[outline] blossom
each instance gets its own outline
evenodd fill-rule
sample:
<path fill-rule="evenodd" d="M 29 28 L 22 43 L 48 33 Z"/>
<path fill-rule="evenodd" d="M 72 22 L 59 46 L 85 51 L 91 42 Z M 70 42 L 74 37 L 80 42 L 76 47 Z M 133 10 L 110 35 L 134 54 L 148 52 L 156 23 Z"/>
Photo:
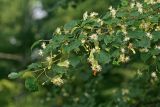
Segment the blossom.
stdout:
<path fill-rule="evenodd" d="M 136 27 L 131 27 L 131 30 L 134 31 L 136 30 Z"/>
<path fill-rule="evenodd" d="M 131 3 L 130 6 L 132 8 L 134 8 L 135 4 L 136 3 Z"/>
<path fill-rule="evenodd" d="M 100 47 L 99 46 L 95 46 L 95 52 L 99 52 L 100 51 Z"/>
<path fill-rule="evenodd" d="M 134 48 L 132 43 L 129 43 L 128 47 L 133 53 L 134 55 L 136 52 Z"/>
<path fill-rule="evenodd" d="M 129 90 L 127 89 L 122 89 L 122 95 L 125 95 L 129 93 Z"/>
<path fill-rule="evenodd" d="M 152 39 L 152 37 L 151 33 L 147 32 L 146 35 L 149 39 Z"/>
<path fill-rule="evenodd" d="M 142 76 L 142 72 L 138 69 L 137 74 L 140 76 Z"/>
<path fill-rule="evenodd" d="M 159 46 L 157 45 L 156 44 L 155 49 L 156 49 L 160 50 L 160 44 Z"/>
<path fill-rule="evenodd" d="M 88 17 L 88 12 L 86 11 L 83 15 L 83 20 L 86 20 Z"/>
<path fill-rule="evenodd" d="M 85 97 L 89 97 L 90 96 L 86 91 L 84 94 Z"/>
<path fill-rule="evenodd" d="M 61 29 L 58 27 L 56 30 L 57 35 L 58 34 L 61 34 Z"/>
<path fill-rule="evenodd" d="M 121 52 L 124 53 L 125 53 L 125 49 L 123 48 L 121 48 Z"/>
<path fill-rule="evenodd" d="M 91 66 L 91 67 L 93 71 L 97 71 L 98 72 L 102 70 L 102 67 L 100 65 L 96 64 L 94 65 Z"/>
<path fill-rule="evenodd" d="M 119 58 L 120 62 L 123 62 L 124 63 L 129 61 L 130 59 L 130 57 L 129 56 L 125 56 L 125 54 L 121 54 Z"/>
<path fill-rule="evenodd" d="M 138 12 L 141 13 L 143 13 L 143 9 L 142 8 L 138 8 Z"/>
<path fill-rule="evenodd" d="M 111 14 L 114 19 L 117 11 L 118 10 L 116 10 L 113 8 L 112 7 L 111 5 L 109 8 Z"/>
<path fill-rule="evenodd" d="M 144 2 L 146 2 L 148 4 L 153 4 L 157 3 L 153 0 L 144 0 Z"/>
<path fill-rule="evenodd" d="M 83 44 L 87 41 L 84 39 L 82 39 L 81 42 Z"/>
<path fill-rule="evenodd" d="M 141 13 L 143 13 L 143 7 L 141 3 L 137 2 L 136 5 L 137 9 L 138 7 L 138 12 Z"/>
<path fill-rule="evenodd" d="M 128 62 L 130 59 L 130 57 L 128 56 L 125 57 L 125 62 Z"/>
<path fill-rule="evenodd" d="M 93 74 L 95 77 L 98 71 L 99 73 L 102 69 L 102 68 L 98 63 L 98 61 L 94 58 L 94 54 L 96 51 L 96 49 L 95 48 L 91 49 L 91 50 L 88 60 L 91 65 L 91 68 L 93 72 Z"/>
<path fill-rule="evenodd" d="M 94 49 L 95 48 L 91 49 L 89 58 L 88 59 L 89 63 L 93 64 L 91 63 L 95 62 L 94 55 L 93 54 L 97 51 Z"/>
<path fill-rule="evenodd" d="M 67 42 L 63 43 L 67 46 L 69 43 Z"/>
<path fill-rule="evenodd" d="M 62 77 L 59 76 L 57 76 L 53 78 L 52 77 L 51 82 L 55 85 L 60 86 L 64 84 L 64 80 L 60 78 Z"/>
<path fill-rule="evenodd" d="M 126 26 L 127 25 L 120 25 L 121 27 L 122 32 L 126 35 L 127 35 L 127 30 L 125 29 L 127 29 Z"/>
<path fill-rule="evenodd" d="M 140 28 L 143 28 L 146 32 L 150 27 L 151 23 L 149 22 L 145 22 L 144 19 L 140 25 Z"/>
<path fill-rule="evenodd" d="M 108 27 L 108 31 L 111 36 L 114 32 L 115 34 L 114 27 L 113 29 L 110 25 L 110 27 Z"/>
<path fill-rule="evenodd" d="M 90 37 L 90 39 L 95 40 L 99 39 L 98 38 L 97 34 L 92 34 Z"/>
<path fill-rule="evenodd" d="M 38 53 L 40 56 L 43 56 L 43 51 L 40 49 Z"/>
<path fill-rule="evenodd" d="M 126 30 L 122 30 L 122 32 L 125 34 L 123 35 L 127 35 L 128 34 Z"/>
<path fill-rule="evenodd" d="M 157 76 L 156 72 L 152 72 L 151 75 L 152 78 L 157 78 Z"/>
<path fill-rule="evenodd" d="M 157 26 L 155 30 L 156 31 L 160 31 L 160 26 Z"/>
<path fill-rule="evenodd" d="M 97 63 L 92 63 L 91 66 L 92 72 L 93 70 L 93 74 L 95 77 L 98 71 L 99 73 L 102 69 L 102 68 L 98 63 L 95 59 L 95 61 Z"/>
<path fill-rule="evenodd" d="M 104 23 L 102 19 L 99 18 L 97 21 L 99 23 L 101 24 L 99 25 L 103 25 L 103 23 Z"/>
<path fill-rule="evenodd" d="M 136 4 L 137 8 L 142 8 L 142 4 L 138 2 Z"/>
<path fill-rule="evenodd" d="M 99 14 L 95 12 L 91 12 L 90 15 L 90 17 L 93 17 L 98 15 Z"/>
<path fill-rule="evenodd" d="M 52 57 L 49 56 L 45 59 L 49 62 L 53 61 L 52 60 Z"/>
<path fill-rule="evenodd" d="M 123 41 L 126 42 L 130 40 L 130 38 L 129 37 L 125 37 Z"/>
<path fill-rule="evenodd" d="M 44 41 L 41 46 L 44 50 L 46 47 L 46 43 Z"/>
<path fill-rule="evenodd" d="M 148 48 L 143 48 L 138 50 L 141 52 L 148 52 L 149 51 Z"/>
<path fill-rule="evenodd" d="M 47 58 L 46 56 L 47 65 L 48 63 L 47 68 L 50 69 L 52 68 L 52 57 L 48 56 Z"/>

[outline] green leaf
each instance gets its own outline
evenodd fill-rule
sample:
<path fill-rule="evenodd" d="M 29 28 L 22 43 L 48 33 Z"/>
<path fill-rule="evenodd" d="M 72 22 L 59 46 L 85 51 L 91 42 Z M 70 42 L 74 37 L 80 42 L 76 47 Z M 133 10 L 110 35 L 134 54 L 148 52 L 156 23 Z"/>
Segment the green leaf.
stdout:
<path fill-rule="evenodd" d="M 104 15 L 102 19 L 104 20 L 108 20 L 110 17 L 110 12 L 107 12 L 106 15 Z"/>
<path fill-rule="evenodd" d="M 123 17 L 127 15 L 127 12 L 123 11 L 117 12 L 117 15 L 115 16 L 119 17 Z"/>
<path fill-rule="evenodd" d="M 159 31 L 157 31 L 152 33 L 153 37 L 154 42 L 155 41 L 159 41 L 160 39 L 160 35 L 159 37 L 160 33 Z"/>
<path fill-rule="evenodd" d="M 28 70 L 30 70 L 42 67 L 42 64 L 40 63 L 33 63 L 28 66 Z"/>
<path fill-rule="evenodd" d="M 8 78 L 13 79 L 19 78 L 21 76 L 20 73 L 13 72 L 9 74 L 8 77 Z"/>
<path fill-rule="evenodd" d="M 105 20 L 104 22 L 109 25 L 114 25 L 112 24 L 120 23 L 120 20 L 117 18 L 115 18 L 111 20 Z"/>
<path fill-rule="evenodd" d="M 145 48 L 150 48 L 151 42 L 149 38 L 145 37 L 144 38 L 136 41 L 134 43 L 135 46 Z"/>
<path fill-rule="evenodd" d="M 35 78 L 34 77 L 30 77 L 26 79 L 25 82 L 25 87 L 30 91 L 35 92 L 33 91 L 38 91 L 38 85 Z"/>
<path fill-rule="evenodd" d="M 42 40 L 37 40 L 39 41 L 34 42 L 31 47 L 31 52 L 35 46 L 39 44 Z"/>
<path fill-rule="evenodd" d="M 80 62 L 80 58 L 77 56 L 72 56 L 69 60 L 71 65 L 74 67 L 76 67 Z"/>
<path fill-rule="evenodd" d="M 152 17 L 151 20 L 151 22 L 156 23 L 158 23 L 159 18 L 157 17 Z"/>
<path fill-rule="evenodd" d="M 78 23 L 77 22 L 79 21 L 75 20 L 73 20 L 68 23 L 64 25 L 64 29 L 69 30 L 73 29 Z"/>
<path fill-rule="evenodd" d="M 160 55 L 160 50 L 158 49 L 152 49 L 151 52 L 152 55 Z"/>
<path fill-rule="evenodd" d="M 112 36 L 106 35 L 105 34 L 104 41 L 106 45 L 107 45 L 112 42 L 114 38 Z"/>
<path fill-rule="evenodd" d="M 140 15 L 141 14 L 137 11 L 133 11 L 135 12 L 131 12 L 130 17 L 139 17 Z"/>
<path fill-rule="evenodd" d="M 67 53 L 68 53 L 73 50 L 76 50 L 81 44 L 80 40 L 76 40 L 72 42 L 68 45 L 63 47 L 65 48 L 63 48 L 64 50 L 63 51 Z"/>
<path fill-rule="evenodd" d="M 151 56 L 149 53 L 141 53 L 140 58 L 141 56 L 142 61 L 146 62 Z"/>
<path fill-rule="evenodd" d="M 128 36 L 131 38 L 141 39 L 145 36 L 145 32 L 144 31 L 136 30 L 134 31 L 130 31 L 128 32 Z"/>
<path fill-rule="evenodd" d="M 52 70 L 54 73 L 55 74 L 62 74 L 66 73 L 67 68 L 66 70 L 66 68 L 62 66 L 54 65 Z"/>
<path fill-rule="evenodd" d="M 110 60 L 110 55 L 106 52 L 105 51 L 101 51 L 100 53 L 96 55 L 96 58 L 99 60 L 97 61 L 103 64 L 109 63 L 111 59 Z"/>
<path fill-rule="evenodd" d="M 115 58 L 119 57 L 120 53 L 121 52 L 117 49 L 115 50 L 111 53 L 111 56 Z"/>

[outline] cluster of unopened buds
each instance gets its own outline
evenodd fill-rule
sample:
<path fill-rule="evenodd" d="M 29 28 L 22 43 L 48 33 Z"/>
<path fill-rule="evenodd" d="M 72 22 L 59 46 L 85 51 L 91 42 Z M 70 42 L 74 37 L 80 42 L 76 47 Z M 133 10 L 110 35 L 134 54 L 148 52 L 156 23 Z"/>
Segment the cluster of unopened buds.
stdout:
<path fill-rule="evenodd" d="M 134 53 L 132 54 L 136 54 L 136 52 L 134 48 L 132 43 L 129 43 L 128 48 L 129 49 Z"/>
<path fill-rule="evenodd" d="M 98 40 L 98 38 L 97 34 L 93 34 L 89 36 L 91 40 L 96 40 L 94 41 Z"/>
<path fill-rule="evenodd" d="M 150 27 L 151 23 L 147 21 L 142 20 L 142 21 L 139 27 L 145 30 L 146 32 L 149 28 L 150 30 Z"/>
<path fill-rule="evenodd" d="M 117 10 L 116 10 L 111 6 L 110 5 L 109 9 L 112 16 L 114 19 L 116 16 Z"/>
<path fill-rule="evenodd" d="M 83 20 L 87 20 L 90 16 L 92 18 L 99 15 L 97 14 L 99 13 L 93 12 L 91 12 L 88 16 L 88 14 L 87 10 L 83 15 Z"/>
<path fill-rule="evenodd" d="M 43 56 L 43 52 L 42 48 L 43 49 L 47 48 L 46 47 L 46 43 L 44 41 L 41 45 L 41 47 L 42 49 L 40 49 L 38 53 L 40 56 Z"/>
<path fill-rule="evenodd" d="M 122 95 L 126 95 L 129 94 L 129 89 L 125 88 L 123 89 L 122 90 Z"/>
<path fill-rule="evenodd" d="M 125 55 L 124 53 L 120 55 L 119 60 L 120 62 L 125 63 L 129 61 L 130 59 L 130 57 Z"/>
<path fill-rule="evenodd" d="M 121 30 L 125 36 L 126 35 L 128 34 L 127 31 L 127 26 L 125 25 L 119 25 L 121 26 Z"/>
<path fill-rule="evenodd" d="M 160 45 L 156 45 L 155 48 L 156 49 L 160 50 Z"/>
<path fill-rule="evenodd" d="M 158 80 L 157 74 L 154 70 L 151 74 L 151 82 L 153 83 Z"/>
<path fill-rule="evenodd" d="M 55 76 L 55 77 L 51 79 L 51 82 L 55 85 L 60 86 L 64 84 L 64 80 L 60 77 L 62 76 Z"/>
<path fill-rule="evenodd" d="M 149 51 L 149 49 L 147 48 L 142 48 L 140 49 L 139 50 L 139 51 L 145 53 Z"/>
<path fill-rule="evenodd" d="M 87 20 L 89 18 L 94 18 L 99 15 L 97 12 L 92 12 L 89 14 L 88 14 L 87 10 L 83 15 L 83 20 Z M 99 24 L 102 25 L 104 24 L 103 20 L 99 18 L 97 19 L 96 19 Z"/>
<path fill-rule="evenodd" d="M 90 55 L 88 59 L 88 61 L 91 65 L 91 68 L 93 72 L 93 74 L 95 77 L 98 71 L 99 73 L 102 69 L 102 68 L 98 63 L 98 62 L 94 57 L 94 53 L 97 51 L 94 49 L 92 49 L 90 53 Z"/>
<path fill-rule="evenodd" d="M 126 36 L 125 37 L 123 41 L 126 42 L 130 40 L 130 38 Z"/>
<path fill-rule="evenodd" d="M 141 3 L 137 2 L 134 2 L 134 1 L 130 4 L 130 8 L 135 8 L 136 7 L 137 8 L 139 13 L 143 13 L 143 7 Z"/>
<path fill-rule="evenodd" d="M 144 2 L 146 2 L 148 4 L 153 4 L 160 3 L 160 0 L 144 0 Z"/>
<path fill-rule="evenodd" d="M 55 31 L 57 34 L 61 34 L 61 29 L 59 27 L 55 29 L 57 30 Z"/>
<path fill-rule="evenodd" d="M 142 14 L 143 12 L 143 7 L 141 3 L 137 2 L 136 5 L 136 6 L 138 10 L 138 12 Z"/>
<path fill-rule="evenodd" d="M 156 27 L 155 31 L 160 31 L 160 25 Z"/>
<path fill-rule="evenodd" d="M 152 39 L 153 38 L 151 33 L 149 32 L 147 32 L 146 35 L 149 39 Z"/>

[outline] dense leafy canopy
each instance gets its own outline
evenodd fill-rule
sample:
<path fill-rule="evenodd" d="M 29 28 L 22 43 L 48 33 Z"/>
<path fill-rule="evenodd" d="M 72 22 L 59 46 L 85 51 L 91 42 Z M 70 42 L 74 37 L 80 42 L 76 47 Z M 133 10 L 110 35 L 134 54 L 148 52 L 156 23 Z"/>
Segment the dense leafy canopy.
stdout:
<path fill-rule="evenodd" d="M 80 105 L 85 103 L 86 107 L 100 106 L 101 107 L 108 105 L 108 106 L 112 106 L 119 105 L 120 107 L 135 106 L 143 106 L 153 104 L 159 106 L 155 103 L 159 100 L 159 94 L 158 90 L 160 65 L 160 27 L 159 23 L 160 19 L 160 6 L 159 1 L 155 2 L 145 1 L 143 2 L 135 2 L 123 4 L 120 8 L 116 9 L 110 7 L 108 12 L 103 16 L 99 16 L 99 14 L 95 12 L 90 12 L 92 13 L 85 12 L 82 20 L 74 20 L 66 24 L 62 27 L 58 27 L 54 33 L 52 39 L 48 40 L 41 40 L 35 43 L 32 48 L 40 43 L 42 49 L 39 50 L 39 54 L 41 57 L 38 62 L 31 64 L 28 68 L 32 73 L 37 82 L 47 87 L 53 84 L 60 87 L 62 92 L 64 89 L 62 87 L 68 87 L 64 85 L 74 82 L 76 84 L 77 81 L 76 76 L 82 76 L 82 80 L 86 82 L 86 86 L 84 86 L 84 90 L 90 88 L 93 90 L 86 90 L 87 92 L 83 94 L 86 98 L 93 98 L 88 101 L 83 101 L 83 95 L 78 97 L 74 99 L 76 103 L 72 103 L 74 106 L 80 104 Z M 106 102 L 104 101 L 95 101 L 100 96 L 96 91 L 96 89 L 102 88 L 104 84 L 101 79 L 110 78 L 116 78 L 110 74 L 109 70 L 115 67 L 129 65 L 134 62 L 138 62 L 145 65 L 145 67 L 136 67 L 136 72 L 132 74 L 132 78 L 130 83 L 129 80 L 127 84 L 121 88 L 113 87 L 112 93 L 108 93 L 112 100 Z M 31 83 L 31 80 L 27 80 L 26 84 L 29 90 L 35 90 L 37 86 L 33 88 L 35 81 Z M 106 76 L 103 76 L 97 80 L 99 75 L 97 75 L 102 73 Z M 94 82 L 89 81 L 94 76 Z M 69 97 L 68 93 L 65 97 Z M 93 76 L 89 75 L 93 73 Z M 94 93 L 96 94 L 94 97 Z M 148 94 L 153 93 L 155 94 Z"/>
<path fill-rule="evenodd" d="M 69 107 L 73 106 L 74 107 L 110 107 L 114 106 L 123 107 L 148 107 L 153 106 L 158 107 L 160 100 L 159 86 L 160 56 L 160 4 L 159 0 L 145 0 L 140 2 L 134 1 L 130 3 L 124 0 L 119 8 L 109 7 L 105 15 L 101 15 L 95 12 L 85 12 L 83 15 L 83 19 L 79 20 L 73 20 L 63 26 L 57 28 L 53 34 L 51 39 L 37 41 L 31 46 L 32 50 L 39 48 L 39 51 L 35 54 L 39 54 L 39 58 L 24 71 L 17 73 L 13 72 L 7 76 L 11 79 L 25 78 L 25 87 L 31 91 L 37 91 L 40 87 L 39 91 L 44 91 L 40 88 L 44 86 L 48 93 L 47 98 L 53 98 L 57 101 L 54 105 L 58 106 Z M 73 4 L 74 0 L 71 0 Z"/>

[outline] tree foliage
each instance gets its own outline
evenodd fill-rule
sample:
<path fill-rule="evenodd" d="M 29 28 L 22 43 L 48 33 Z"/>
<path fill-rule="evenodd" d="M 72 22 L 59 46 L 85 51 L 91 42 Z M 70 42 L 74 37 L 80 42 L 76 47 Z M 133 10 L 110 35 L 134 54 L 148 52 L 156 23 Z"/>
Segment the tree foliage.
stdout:
<path fill-rule="evenodd" d="M 140 107 L 153 106 L 157 107 L 160 105 L 159 90 L 160 52 L 160 4 L 159 0 L 153 2 L 152 0 L 145 0 L 140 2 L 123 2 L 121 6 L 116 9 L 112 7 L 109 8 L 105 15 L 101 16 L 95 12 L 87 13 L 86 11 L 83 15 L 83 19 L 79 20 L 74 20 L 62 26 L 57 28 L 50 40 L 41 40 L 33 44 L 33 49 L 39 42 L 41 46 L 39 52 L 40 58 L 36 62 L 29 65 L 27 70 L 31 72 L 31 76 L 27 77 L 25 84 L 28 89 L 35 92 L 38 88 L 38 85 L 45 87 L 48 91 L 53 93 L 53 97 L 60 101 L 54 105 L 68 107 L 72 106 L 95 107 L 109 107 L 114 106 L 127 107 L 136 106 Z M 115 68 L 119 68 L 124 67 L 134 68 L 134 71 L 120 71 L 115 74 Z M 18 75 L 12 72 L 8 77 L 14 78 Z M 125 75 L 130 75 L 128 79 Z M 57 94 L 61 95 L 57 98 Z M 82 84 L 81 87 L 77 85 Z"/>

